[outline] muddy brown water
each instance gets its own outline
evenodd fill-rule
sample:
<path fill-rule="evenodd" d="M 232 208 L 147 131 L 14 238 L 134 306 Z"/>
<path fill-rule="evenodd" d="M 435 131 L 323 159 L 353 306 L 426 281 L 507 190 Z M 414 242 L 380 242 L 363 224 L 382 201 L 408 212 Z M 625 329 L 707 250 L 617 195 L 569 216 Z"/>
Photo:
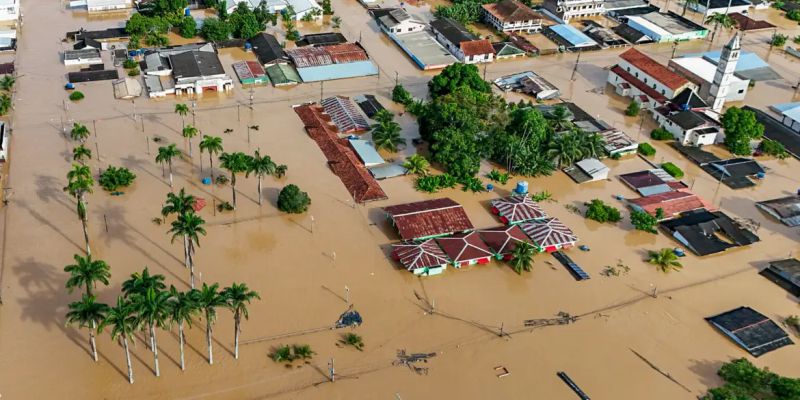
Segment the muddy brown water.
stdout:
<path fill-rule="evenodd" d="M 762 160 L 771 172 L 756 188 L 734 191 L 724 187 L 661 142 L 655 162 L 670 161 L 683 168 L 694 191 L 733 216 L 759 221 L 761 243 L 703 259 L 688 254 L 683 271 L 664 275 L 642 261 L 647 250 L 676 246 L 667 236 L 634 231 L 627 220 L 615 226 L 589 222 L 565 208 L 597 197 L 621 207 L 612 195 L 634 196 L 615 179 L 578 186 L 561 173 L 530 180 L 532 191 L 550 190 L 557 201 L 542 206 L 574 229 L 591 252 L 569 251 L 593 278 L 580 284 L 546 255 L 537 256 L 533 272 L 520 276 L 498 263 L 457 270 L 426 279 L 418 279 L 386 259 L 387 247 L 398 238 L 379 211 L 382 206 L 447 195 L 464 205 L 476 228 L 500 225 L 488 210 L 487 201 L 510 192 L 517 178 L 489 193 L 469 194 L 455 188 L 432 196 L 414 191 L 411 177 L 381 181 L 389 200 L 356 206 L 290 108 L 292 104 L 318 100 L 320 95 L 374 93 L 391 111 L 401 111 L 387 99 L 396 75 L 416 96 L 425 96 L 425 83 L 435 72 L 421 72 L 381 34 L 358 2 L 334 0 L 334 8 L 343 19 L 342 32 L 353 41 L 357 36 L 381 69 L 380 76 L 279 89 L 265 87 L 254 89 L 255 108 L 249 109 L 249 91 L 237 85 L 231 94 L 208 94 L 196 101 L 196 124 L 203 133 L 223 136 L 226 151 L 262 151 L 290 168 L 285 179 L 265 181 L 265 206 L 256 206 L 256 180 L 239 177 L 237 212 L 214 215 L 210 206 L 201 211 L 209 234 L 201 238 L 196 260 L 199 282 L 245 282 L 264 298 L 250 306 L 250 320 L 243 323 L 243 341 L 328 325 L 345 309 L 344 286 L 366 323 L 355 330 L 367 344 L 363 352 L 337 346 L 342 331 L 326 331 L 301 337 L 242 345 L 240 360 L 232 359 L 233 324 L 230 313 L 221 309 L 214 333 L 215 366 L 207 365 L 202 321 L 187 332 L 187 371 L 179 371 L 176 330 L 158 332 L 162 377 L 153 377 L 151 355 L 138 333 L 133 355 L 136 384 L 127 384 L 123 349 L 103 333 L 98 340 L 101 361 L 94 363 L 89 356 L 86 332 L 63 324 L 67 304 L 80 298 L 63 290 L 63 267 L 84 247 L 73 201 L 62 192 L 71 144 L 62 136 L 61 120 L 82 122 L 95 132 L 86 144 L 101 152 L 90 163 L 93 170 L 119 164 L 132 169 L 139 178 L 123 196 L 111 197 L 98 188 L 89 198 L 92 252 L 112 265 L 111 285 L 97 289 L 100 300 L 113 303 L 125 278 L 146 266 L 183 290 L 190 274 L 182 267 L 180 243 L 170 243 L 166 226 L 152 223 L 169 188 L 153 160 L 157 145 L 145 146 L 149 137 L 159 136 L 185 150 L 187 143 L 178 135 L 182 120 L 172 112 L 177 99 L 138 99 L 133 102 L 114 100 L 109 82 L 79 84 L 87 99 L 64 106 L 66 73 L 58 54 L 69 46 L 60 42 L 65 31 L 122 26 L 122 17 L 90 18 L 64 10 L 57 2 L 27 2 L 16 60 L 19 77 L 16 89 L 8 186 L 14 190 L 9 207 L 3 209 L 2 304 L 0 315 L 0 392 L 5 398 L 135 398 L 139 399 L 354 398 L 571 398 L 571 392 L 554 374 L 564 370 L 594 399 L 692 399 L 719 382 L 714 372 L 723 361 L 746 356 L 744 351 L 712 329 L 702 318 L 746 304 L 777 320 L 797 312 L 797 300 L 756 273 L 769 260 L 797 254 L 798 232 L 765 217 L 752 202 L 796 192 L 798 160 Z M 596 93 L 620 50 L 584 53 L 574 81 L 569 81 L 576 55 L 567 54 L 493 64 L 487 67 L 487 79 L 527 69 L 536 71 L 561 88 L 564 98 L 639 138 L 639 120 L 623 117 L 624 100 Z M 746 102 L 760 108 L 792 99 L 790 84 L 798 79 L 798 61 L 764 45 L 770 32 L 748 33 L 743 46 L 767 59 L 786 80 L 756 84 Z M 231 188 L 200 185 L 200 156 L 194 140 L 194 158 L 185 157 L 175 165 L 175 184 L 212 203 L 230 200 Z M 298 184 L 314 200 L 307 214 L 286 217 L 274 207 L 279 188 L 288 183 Z M 272 347 L 286 343 L 309 343 L 317 354 L 309 363 L 287 368 L 267 359 Z M 784 375 L 799 376 L 797 345 L 752 360 Z M 391 363 L 398 349 L 437 353 L 424 377 Z M 582 316 L 575 324 L 520 331 L 523 319 L 552 318 L 559 310 Z M 637 157 L 608 162 L 614 175 L 649 167 Z M 424 314 L 414 292 L 435 302 L 437 310 L 460 319 Z M 617 278 L 603 278 L 599 272 L 620 260 L 631 272 Z M 671 44 L 642 47 L 662 63 L 670 57 Z M 245 56 L 240 50 L 225 50 L 220 54 L 228 74 L 235 76 L 229 64 Z M 408 114 L 399 117 L 405 138 L 417 137 L 416 122 Z M 335 384 L 320 384 L 332 356 L 340 379 Z M 680 43 L 678 53 L 705 51 L 709 42 Z M 639 353 L 683 385 L 688 391 L 653 370 L 631 351 Z M 505 366 L 512 374 L 498 379 L 494 367 Z M 494 333 L 502 324 L 511 337 L 501 339 Z M 260 125 L 247 143 L 247 125 Z M 725 31 L 711 47 L 718 48 L 729 34 Z M 643 139 L 653 126 L 648 120 L 641 130 Z M 414 153 L 410 146 L 399 155 L 383 155 L 397 158 Z M 773 11 L 754 13 L 775 20 Z M 656 287 L 658 298 L 648 296 Z"/>

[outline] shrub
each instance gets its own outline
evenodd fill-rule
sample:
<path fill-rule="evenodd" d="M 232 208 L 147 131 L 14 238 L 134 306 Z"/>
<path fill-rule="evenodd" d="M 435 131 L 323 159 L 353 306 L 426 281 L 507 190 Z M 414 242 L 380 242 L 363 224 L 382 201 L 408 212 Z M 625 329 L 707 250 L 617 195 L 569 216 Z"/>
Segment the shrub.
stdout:
<path fill-rule="evenodd" d="M 362 337 L 354 333 L 347 333 L 343 335 L 342 342 L 347 345 L 353 346 L 355 348 L 360 351 L 363 351 L 364 345 Z"/>
<path fill-rule="evenodd" d="M 410 93 L 400 84 L 398 84 L 393 88 L 392 95 L 392 100 L 397 103 L 402 104 L 407 106 L 414 100 Z"/>
<path fill-rule="evenodd" d="M 760 146 L 760 150 L 764 153 L 775 157 L 779 159 L 784 159 L 788 157 L 788 153 L 785 148 L 781 143 L 772 140 L 766 139 L 761 142 Z"/>
<path fill-rule="evenodd" d="M 793 42 L 796 44 L 800 44 L 800 35 L 798 35 L 794 37 Z"/>
<path fill-rule="evenodd" d="M 310 198 L 307 193 L 302 191 L 295 184 L 289 184 L 283 188 L 279 194 L 277 204 L 279 210 L 288 213 L 302 213 L 306 211 L 311 202 Z"/>
<path fill-rule="evenodd" d="M 476 177 L 469 177 L 462 180 L 461 181 L 463 191 L 470 191 L 474 193 L 486 191 L 484 187 L 482 182 Z"/>
<path fill-rule="evenodd" d="M 547 191 L 540 191 L 542 192 L 532 193 L 530 198 L 534 201 L 539 202 L 549 200 L 553 199 L 552 198 L 552 193 L 551 193 Z"/>
<path fill-rule="evenodd" d="M 662 164 L 661 167 L 663 170 L 675 178 L 678 179 L 682 178 L 684 176 L 684 172 L 678 167 L 672 163 L 671 162 L 667 162 Z"/>
<path fill-rule="evenodd" d="M 123 61 L 123 68 L 130 69 L 138 67 L 138 63 L 134 60 L 129 58 Z"/>
<path fill-rule="evenodd" d="M 602 223 L 609 222 L 617 222 L 621 220 L 621 216 L 620 211 L 612 206 L 606 204 L 601 200 L 597 199 L 593 199 L 589 204 L 585 213 L 585 217 Z"/>
<path fill-rule="evenodd" d="M 800 21 L 800 10 L 794 9 L 796 10 L 792 10 L 786 13 L 786 17 L 791 20 L 796 21 Z"/>
<path fill-rule="evenodd" d="M 453 188 L 458 183 L 455 177 L 446 173 L 438 175 L 434 175 L 420 176 L 416 181 L 416 189 L 423 192 L 434 193 L 443 188 Z"/>
<path fill-rule="evenodd" d="M 507 172 L 503 173 L 496 169 L 492 169 L 487 175 L 487 178 L 493 181 L 497 182 L 501 184 L 506 184 L 508 181 L 510 176 Z"/>
<path fill-rule="evenodd" d="M 140 74 L 139 68 L 129 69 L 127 75 L 131 77 L 139 76 Z"/>
<path fill-rule="evenodd" d="M 134 182 L 136 175 L 126 168 L 110 166 L 100 174 L 98 184 L 105 190 L 111 192 L 116 191 L 120 188 L 124 188 L 129 186 Z"/>
<path fill-rule="evenodd" d="M 630 218 L 631 222 L 636 229 L 648 232 L 655 234 L 657 233 L 655 226 L 658 222 L 656 218 L 645 212 L 636 210 L 632 212 Z"/>
<path fill-rule="evenodd" d="M 644 142 L 639 144 L 637 149 L 638 153 L 644 156 L 650 157 L 656 154 L 656 150 L 653 146 L 648 143 Z"/>
<path fill-rule="evenodd" d="M 270 355 L 273 361 L 290 363 L 299 359 L 307 359 L 312 358 L 315 352 L 311 350 L 310 345 L 299 345 L 296 344 L 292 345 L 283 345 L 276 348 L 273 351 Z"/>
<path fill-rule="evenodd" d="M 634 100 L 629 104 L 625 111 L 625 115 L 630 116 L 636 116 L 640 113 L 641 109 L 641 108 L 638 102 Z"/>
<path fill-rule="evenodd" d="M 662 128 L 657 128 L 652 131 L 650 135 L 652 139 L 657 140 L 670 140 L 674 139 L 674 137 L 671 133 L 666 130 Z"/>
<path fill-rule="evenodd" d="M 224 201 L 217 205 L 217 211 L 221 212 L 234 210 L 234 208 L 230 202 Z"/>
<path fill-rule="evenodd" d="M 83 93 L 79 91 L 72 91 L 74 92 L 70 93 L 69 98 L 72 101 L 79 101 L 81 100 L 85 97 Z"/>
<path fill-rule="evenodd" d="M 784 46 L 788 38 L 788 36 L 784 34 L 776 33 L 774 33 L 770 41 L 770 45 L 776 47 L 780 47 Z"/>
<path fill-rule="evenodd" d="M 717 373 L 725 383 L 722 387 L 710 389 L 708 395 L 702 399 L 709 400 L 728 400 L 739 399 L 743 400 L 758 399 L 796 399 L 800 397 L 800 379 L 780 376 L 766 368 L 759 368 L 746 359 L 742 358 L 723 364 Z"/>
<path fill-rule="evenodd" d="M 197 25 L 193 17 L 189 16 L 184 16 L 181 20 L 179 24 L 179 29 L 180 35 L 184 38 L 193 38 L 197 33 Z"/>

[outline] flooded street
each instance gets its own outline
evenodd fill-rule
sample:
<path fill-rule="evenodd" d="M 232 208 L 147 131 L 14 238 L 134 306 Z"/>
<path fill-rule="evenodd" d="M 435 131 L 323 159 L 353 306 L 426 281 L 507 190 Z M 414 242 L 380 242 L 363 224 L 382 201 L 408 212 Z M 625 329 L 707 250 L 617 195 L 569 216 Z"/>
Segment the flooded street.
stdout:
<path fill-rule="evenodd" d="M 592 251 L 570 250 L 569 255 L 593 277 L 578 283 L 551 256 L 537 255 L 532 273 L 519 276 L 506 265 L 494 262 L 419 279 L 387 258 L 390 244 L 399 241 L 380 207 L 444 196 L 461 203 L 477 229 L 501 225 L 489 210 L 488 201 L 509 194 L 518 177 L 488 193 L 472 194 L 454 188 L 432 195 L 414 191 L 412 176 L 379 181 L 389 199 L 357 206 L 290 106 L 334 95 L 375 94 L 383 105 L 399 114 L 400 108 L 389 100 L 396 78 L 417 97 L 426 97 L 426 84 L 436 71 L 423 72 L 377 28 L 363 7 L 354 0 L 333 0 L 333 8 L 343 19 L 341 31 L 350 41 L 359 41 L 379 67 L 380 76 L 298 85 L 290 88 L 256 87 L 252 93 L 237 82 L 231 63 L 254 56 L 236 48 L 219 51 L 225 70 L 237 83 L 233 92 L 204 94 L 188 117 L 202 133 L 222 137 L 225 151 L 260 152 L 289 167 L 284 179 L 264 179 L 264 206 L 257 206 L 256 178 L 237 177 L 237 211 L 216 213 L 211 205 L 231 200 L 231 187 L 201 184 L 208 171 L 208 154 L 200 155 L 195 139 L 192 159 L 180 134 L 181 118 L 173 112 L 176 102 L 191 104 L 190 98 L 115 100 L 109 81 L 77 84 L 87 98 L 77 103 L 67 101 L 66 72 L 60 54 L 73 45 L 61 41 L 66 31 L 124 26 L 124 14 L 96 18 L 65 10 L 61 2 L 23 1 L 25 18 L 16 55 L 17 79 L 7 186 L 14 190 L 9 205 L 3 209 L 2 302 L 0 309 L 0 394 L 5 399 L 83 398 L 190 399 L 488 399 L 571 399 L 575 395 L 555 374 L 565 370 L 592 399 L 695 399 L 720 382 L 715 373 L 722 363 L 747 354 L 703 319 L 746 304 L 777 321 L 798 312 L 797 299 L 756 273 L 770 260 L 798 256 L 798 231 L 765 216 L 752 202 L 793 194 L 800 188 L 799 160 L 759 159 L 770 171 L 754 188 L 735 191 L 717 182 L 665 143 L 656 141 L 654 162 L 673 162 L 686 172 L 685 182 L 697 193 L 733 217 L 758 221 L 761 242 L 711 257 L 685 256 L 683 271 L 664 274 L 643 261 L 648 250 L 677 246 L 669 237 L 634 230 L 627 218 L 616 226 L 586 220 L 567 209 L 597 198 L 623 209 L 613 195 L 635 197 L 615 176 L 651 167 L 636 156 L 608 162 L 612 179 L 578 186 L 563 173 L 530 180 L 531 191 L 550 191 L 555 201 L 541 206 L 569 226 Z M 138 177 L 123 196 L 111 196 L 98 187 L 88 198 L 89 226 L 93 255 L 111 265 L 111 284 L 97 289 L 99 300 L 114 304 L 123 281 L 146 266 L 183 291 L 188 288 L 189 273 L 183 266 L 181 240 L 171 243 L 167 225 L 153 224 L 170 189 L 154 159 L 158 146 L 173 143 L 186 154 L 174 165 L 176 190 L 183 188 L 209 203 L 199 214 L 208 222 L 195 258 L 200 283 L 245 282 L 263 298 L 250 306 L 250 319 L 243 322 L 242 342 L 331 325 L 347 307 L 344 290 L 365 321 L 356 331 L 366 344 L 363 352 L 338 344 L 344 331 L 337 330 L 241 345 L 239 361 L 233 358 L 234 321 L 229 310 L 220 310 L 214 333 L 215 365 L 206 363 L 204 321 L 187 330 L 186 371 L 180 371 L 177 328 L 158 332 L 162 377 L 153 376 L 152 357 L 140 332 L 132 350 L 136 384 L 127 384 L 124 350 L 104 332 L 98 336 L 99 363 L 90 358 L 87 331 L 65 326 L 66 305 L 80 297 L 66 292 L 64 267 L 84 248 L 74 200 L 63 192 L 73 144 L 61 128 L 80 121 L 93 132 L 86 145 L 99 152 L 89 163 L 93 171 L 115 165 L 130 168 Z M 525 70 L 533 70 L 560 88 L 563 98 L 644 142 L 655 124 L 623 115 L 627 103 L 609 91 L 602 95 L 608 70 L 623 48 L 582 54 L 575 80 L 570 80 L 577 54 L 561 54 L 489 64 L 486 80 Z M 800 78 L 800 61 L 765 44 L 772 31 L 747 33 L 742 46 L 765 59 L 785 79 L 755 84 L 745 103 L 760 109 L 793 99 L 792 85 Z M 781 374 L 800 377 L 800 346 L 789 346 L 751 361 Z M 285 215 L 275 208 L 279 190 L 289 182 L 308 192 L 313 201 L 307 214 Z M 316 353 L 311 362 L 288 369 L 267 357 L 276 345 L 309 344 Z M 391 364 L 399 351 L 436 353 L 425 376 Z M 718 49 L 734 32 L 722 31 L 712 45 L 703 40 L 678 44 L 676 55 Z M 528 329 L 523 320 L 553 318 L 561 311 L 580 317 L 574 324 Z M 665 65 L 673 51 L 671 43 L 638 47 Z M 415 119 L 407 113 L 397 118 L 407 139 L 419 137 Z M 630 272 L 613 279 L 599 273 L 619 262 L 630 267 Z M 337 382 L 325 383 L 329 359 L 335 358 Z M 427 314 L 419 297 L 434 301 L 439 314 Z M 680 383 L 670 381 L 647 365 L 636 352 Z M 750 14 L 776 23 L 771 9 Z M 410 144 L 399 154 L 382 156 L 400 159 L 415 152 Z M 800 34 L 797 24 L 781 26 L 790 37 Z M 301 34 L 329 30 L 300 24 Z M 496 366 L 506 367 L 511 374 L 498 379 Z M 430 16 L 426 9 L 409 7 L 412 14 Z M 520 95 L 505 94 L 507 101 L 519 101 Z M 500 326 L 511 336 L 498 337 Z M 484 162 L 482 174 L 494 167 Z"/>

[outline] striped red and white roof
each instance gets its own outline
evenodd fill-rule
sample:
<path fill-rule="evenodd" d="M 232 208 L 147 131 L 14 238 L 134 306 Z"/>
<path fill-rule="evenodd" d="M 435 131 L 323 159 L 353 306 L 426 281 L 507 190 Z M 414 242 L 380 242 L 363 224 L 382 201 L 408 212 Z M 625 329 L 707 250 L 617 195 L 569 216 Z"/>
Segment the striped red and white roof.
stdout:
<path fill-rule="evenodd" d="M 435 239 L 450 259 L 459 263 L 473 261 L 494 256 L 490 249 L 482 240 L 477 231 L 466 233 L 461 233 Z"/>
<path fill-rule="evenodd" d="M 544 218 L 548 216 L 542 208 L 527 195 L 514 195 L 493 200 L 491 202 L 492 207 L 498 210 L 500 216 L 505 217 L 509 223 L 515 223 Z"/>
<path fill-rule="evenodd" d="M 426 268 L 437 267 L 448 264 L 449 260 L 446 255 L 433 239 L 429 239 L 422 242 L 405 242 L 393 245 L 392 255 L 409 271 L 413 271 L 417 269 Z"/>
<path fill-rule="evenodd" d="M 533 221 L 520 224 L 521 229 L 539 246 L 544 247 L 571 245 L 578 241 L 578 237 L 564 224 L 556 218 L 548 218 L 540 221 Z"/>
<path fill-rule="evenodd" d="M 478 231 L 483 240 L 496 254 L 505 255 L 510 254 L 519 242 L 526 242 L 530 244 L 533 244 L 521 228 L 517 225 L 512 225 L 510 226 L 503 226 L 495 228 L 483 229 Z"/>

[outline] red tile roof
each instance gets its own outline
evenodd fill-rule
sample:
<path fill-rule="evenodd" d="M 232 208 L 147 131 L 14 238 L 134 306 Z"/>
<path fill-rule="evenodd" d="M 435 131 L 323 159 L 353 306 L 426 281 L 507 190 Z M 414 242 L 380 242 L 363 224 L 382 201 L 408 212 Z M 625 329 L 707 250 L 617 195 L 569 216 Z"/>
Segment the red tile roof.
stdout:
<path fill-rule="evenodd" d="M 409 240 L 472 230 L 473 226 L 461 205 L 448 198 L 435 199 L 386 207 L 383 209 L 393 221 L 402 239 Z"/>
<path fill-rule="evenodd" d="M 688 80 L 677 74 L 633 47 L 620 55 L 621 58 L 669 88 L 675 90 L 688 83 Z"/>
<path fill-rule="evenodd" d="M 338 132 L 328 115 L 324 113 L 322 108 L 316 105 L 304 105 L 293 108 L 303 122 L 308 133 L 316 142 L 328 160 L 329 167 L 342 181 L 349 193 L 353 196 L 354 200 L 360 203 L 377 200 L 386 199 L 386 195 L 378 183 L 361 162 L 349 146 L 346 140 L 342 141 L 338 136 Z"/>
<path fill-rule="evenodd" d="M 367 53 L 362 47 L 355 43 L 345 43 L 341 44 L 324 46 L 322 48 L 329 54 L 334 63 L 339 64 L 360 61 L 365 61 L 369 59 Z"/>
<path fill-rule="evenodd" d="M 481 40 L 477 40 L 462 42 L 460 44 L 460 49 L 464 52 L 465 56 L 470 56 L 490 54 L 495 54 L 494 49 L 491 43 L 488 39 L 483 39 Z"/>
<path fill-rule="evenodd" d="M 495 228 L 479 230 L 478 232 L 485 243 L 497 254 L 502 255 L 506 255 L 511 253 L 519 242 L 533 243 L 518 225 L 513 225 L 511 226 L 504 226 Z"/>
<path fill-rule="evenodd" d="M 455 262 L 459 263 L 476 261 L 480 259 L 491 258 L 493 254 L 487 245 L 480 238 L 478 232 L 470 232 L 468 233 L 461 233 L 450 236 L 437 238 L 436 241 L 448 256 Z"/>
<path fill-rule="evenodd" d="M 450 261 L 435 241 L 434 239 L 429 239 L 422 242 L 405 242 L 398 244 L 392 245 L 392 256 L 402 264 L 407 270 L 412 271 L 423 268 L 429 268 L 442 266 L 448 264 Z"/>
<path fill-rule="evenodd" d="M 531 53 L 539 53 L 539 49 L 535 46 L 529 41 L 525 38 L 517 34 L 512 32 L 509 36 L 509 41 L 522 50 Z"/>
<path fill-rule="evenodd" d="M 491 3 L 482 5 L 483 9 L 494 16 L 501 21 L 506 22 L 523 22 L 543 19 L 543 16 L 516 0 L 502 0 L 496 3 Z"/>
<path fill-rule="evenodd" d="M 654 217 L 659 207 L 663 210 L 665 217 L 670 217 L 688 211 L 709 207 L 711 206 L 698 196 L 688 191 L 670 191 L 630 200 L 628 201 Z"/>
<path fill-rule="evenodd" d="M 668 100 L 665 96 L 658 92 L 654 89 L 627 72 L 621 67 L 618 65 L 616 65 L 611 68 L 611 71 L 618 75 L 621 78 L 631 85 L 632 85 L 659 103 L 664 103 Z"/>

